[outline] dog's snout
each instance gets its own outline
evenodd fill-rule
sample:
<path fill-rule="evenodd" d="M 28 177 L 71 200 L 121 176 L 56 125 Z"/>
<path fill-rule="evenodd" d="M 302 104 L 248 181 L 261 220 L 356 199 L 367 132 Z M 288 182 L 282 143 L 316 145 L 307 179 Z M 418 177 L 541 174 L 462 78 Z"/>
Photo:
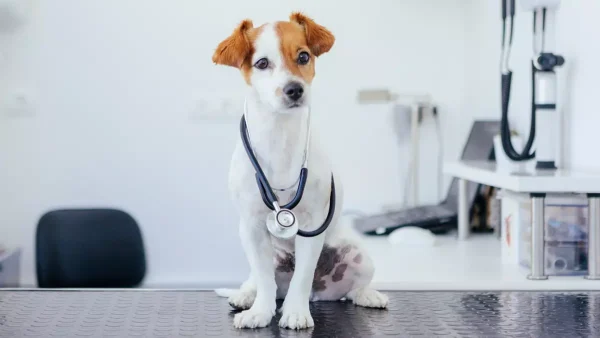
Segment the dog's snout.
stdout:
<path fill-rule="evenodd" d="M 302 96 L 304 92 L 304 88 L 303 88 L 302 84 L 301 84 L 297 82 L 289 82 L 283 89 L 283 91 L 288 98 L 293 101 L 295 101 L 299 100 Z"/>

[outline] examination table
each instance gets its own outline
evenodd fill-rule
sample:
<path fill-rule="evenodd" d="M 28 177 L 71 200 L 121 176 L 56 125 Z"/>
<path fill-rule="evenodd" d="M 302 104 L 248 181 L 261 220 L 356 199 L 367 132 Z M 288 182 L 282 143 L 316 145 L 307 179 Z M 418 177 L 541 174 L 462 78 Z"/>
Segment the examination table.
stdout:
<path fill-rule="evenodd" d="M 0 289 L 0 337 L 24 337 L 29 336 L 52 337 L 127 337 L 131 336 L 150 337 L 176 337 L 180 336 L 203 337 L 371 337 L 394 336 L 410 337 L 414 336 L 475 337 L 600 337 L 600 292 L 457 292 L 435 291 L 390 291 L 390 308 L 386 310 L 368 309 L 354 306 L 349 302 L 323 302 L 310 304 L 315 327 L 307 330 L 297 331 L 279 328 L 277 324 L 279 313 L 268 328 L 239 330 L 232 327 L 234 312 L 225 299 L 217 297 L 212 291 L 132 289 L 124 290 Z"/>

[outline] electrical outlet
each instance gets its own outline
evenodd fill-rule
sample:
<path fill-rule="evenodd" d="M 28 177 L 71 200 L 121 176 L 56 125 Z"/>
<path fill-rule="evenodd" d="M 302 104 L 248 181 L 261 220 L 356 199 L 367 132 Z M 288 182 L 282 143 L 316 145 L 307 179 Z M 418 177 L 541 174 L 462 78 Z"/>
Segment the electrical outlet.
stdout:
<path fill-rule="evenodd" d="M 394 101 L 395 99 L 394 95 L 390 91 L 386 89 L 368 89 L 364 90 L 359 90 L 357 97 L 358 102 L 363 104 L 370 103 L 385 103 Z"/>

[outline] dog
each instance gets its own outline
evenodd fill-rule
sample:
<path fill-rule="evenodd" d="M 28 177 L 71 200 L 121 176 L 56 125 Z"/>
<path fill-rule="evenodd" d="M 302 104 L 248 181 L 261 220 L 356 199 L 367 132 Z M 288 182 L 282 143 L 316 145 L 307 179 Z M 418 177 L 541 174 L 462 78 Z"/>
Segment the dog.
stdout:
<path fill-rule="evenodd" d="M 329 208 L 332 173 L 336 182 L 340 182 L 323 150 L 319 146 L 313 133 L 306 152 L 307 122 L 311 99 L 311 84 L 315 75 L 315 63 L 318 57 L 330 51 L 336 38 L 328 29 L 301 13 L 293 12 L 287 21 L 279 21 L 255 27 L 250 19 L 243 20 L 226 39 L 219 43 L 212 57 L 214 64 L 238 68 L 247 85 L 246 104 L 247 126 L 254 152 L 279 200 L 286 203 L 292 199 L 296 191 L 298 178 L 305 154 L 309 157 L 308 176 L 303 197 L 294 209 L 300 229 L 311 230 L 318 228 L 326 218 Z M 215 289 L 218 296 L 227 297 L 231 306 L 242 311 L 235 314 L 233 324 L 237 328 L 257 328 L 269 325 L 276 312 L 276 299 L 283 299 L 279 326 L 291 329 L 303 329 L 315 326 L 309 307 L 310 301 L 329 301 L 348 300 L 359 306 L 381 308 L 388 307 L 388 296 L 369 287 L 375 270 L 372 261 L 360 244 L 360 239 L 351 229 L 340 224 L 340 215 L 343 203 L 343 184 L 336 183 L 336 205 L 332 221 L 325 232 L 315 237 L 296 236 L 287 240 L 274 237 L 268 232 L 265 219 L 272 211 L 265 206 L 256 183 L 255 172 L 240 140 L 235 149 L 230 163 L 229 188 L 232 199 L 240 215 L 239 234 L 244 251 L 250 266 L 250 275 L 239 289 Z"/>

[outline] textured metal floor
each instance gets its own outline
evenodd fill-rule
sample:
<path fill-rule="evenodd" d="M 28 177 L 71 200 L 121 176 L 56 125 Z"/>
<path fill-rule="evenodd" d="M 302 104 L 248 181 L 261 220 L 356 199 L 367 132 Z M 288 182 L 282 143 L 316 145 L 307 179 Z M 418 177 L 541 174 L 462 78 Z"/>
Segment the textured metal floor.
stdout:
<path fill-rule="evenodd" d="M 225 299 L 216 297 L 212 292 L 193 291 L 0 291 L 0 337 L 52 336 L 65 337 L 127 337 L 131 336 L 152 337 L 174 337 L 181 336 L 204 337 L 212 336 L 227 337 L 379 337 L 383 336 L 422 337 L 442 336 L 447 337 L 600 337 L 600 293 L 468 292 L 388 292 L 392 306 L 387 311 L 361 308 L 345 302 L 314 303 L 310 306 L 316 327 L 303 331 L 293 331 L 279 328 L 275 320 L 270 327 L 253 330 L 237 330 L 232 327 L 233 312 Z"/>

